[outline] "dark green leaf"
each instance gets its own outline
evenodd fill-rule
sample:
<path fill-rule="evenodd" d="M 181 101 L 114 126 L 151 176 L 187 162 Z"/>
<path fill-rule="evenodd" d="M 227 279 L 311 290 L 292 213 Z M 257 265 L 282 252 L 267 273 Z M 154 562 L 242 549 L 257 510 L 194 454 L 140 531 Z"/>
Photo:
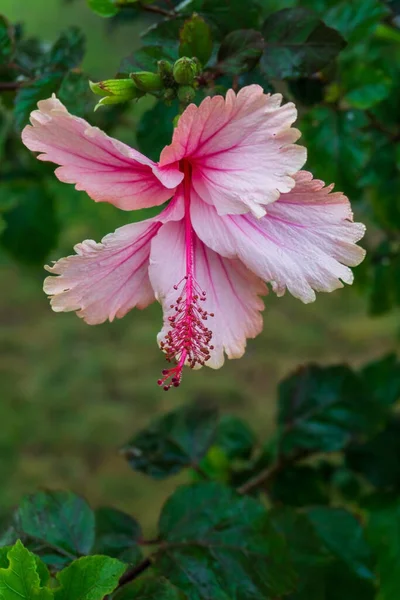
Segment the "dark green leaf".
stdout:
<path fill-rule="evenodd" d="M 48 588 L 42 586 L 39 575 L 35 556 L 25 548 L 21 542 L 17 541 L 14 547 L 10 548 L 7 554 L 9 565 L 0 567 L 0 596 L 1 600 L 52 600 L 53 596 L 52 591 Z M 4 558 L 2 562 L 4 565 Z"/>
<path fill-rule="evenodd" d="M 377 360 L 367 364 L 362 370 L 361 373 L 369 390 L 374 396 L 375 399 L 383 405 L 390 406 L 400 399 L 400 363 L 393 352 Z"/>
<path fill-rule="evenodd" d="M 372 499 L 368 506 L 369 512 L 369 517 L 367 525 L 367 536 L 370 543 L 377 556 L 377 567 L 379 579 L 379 600 L 392 600 L 400 596 L 400 571 L 398 567 L 400 556 L 400 502 L 398 496 L 385 498 L 381 496 Z"/>
<path fill-rule="evenodd" d="M 289 595 L 288 600 L 348 600 L 358 599 L 363 600 L 371 600 L 375 598 L 373 581 L 361 578 L 354 572 L 354 564 L 363 571 L 364 562 L 366 562 L 369 575 L 370 555 L 363 552 L 368 552 L 365 541 L 356 548 L 357 544 L 349 538 L 354 550 L 350 560 L 353 570 L 341 559 L 336 558 L 337 550 L 331 539 L 327 544 L 328 536 L 324 535 L 316 528 L 306 513 L 297 511 L 284 507 L 272 511 L 271 518 L 274 524 L 284 536 L 289 547 L 292 559 L 298 573 L 298 581 L 295 593 Z M 338 535 L 346 529 L 341 522 L 337 522 L 339 530 Z M 348 527 L 350 535 L 354 534 L 352 527 Z M 354 527 L 354 518 L 351 523 Z M 331 518 L 329 513 L 327 520 Z"/>
<path fill-rule="evenodd" d="M 241 74 L 238 79 L 241 87 L 254 84 L 259 85 L 263 88 L 265 93 L 274 93 L 275 91 L 273 86 L 266 78 L 261 72 L 258 65 L 249 72 Z"/>
<path fill-rule="evenodd" d="M 28 123 L 30 113 L 37 108 L 37 104 L 39 100 L 46 99 L 50 97 L 53 93 L 57 92 L 63 78 L 63 73 L 50 73 L 52 74 L 45 75 L 25 87 L 20 88 L 16 96 L 14 113 L 16 125 L 20 129 Z"/>
<path fill-rule="evenodd" d="M 322 105 L 311 110 L 303 117 L 300 125 L 304 138 L 304 143 L 308 149 L 308 161 L 315 166 L 314 175 L 328 183 L 334 182 L 337 189 L 343 191 L 352 198 L 356 197 L 359 192 L 357 188 L 361 175 L 370 156 L 371 150 L 370 134 L 365 129 L 368 124 L 368 120 L 363 112 L 354 110 L 345 112 L 332 109 Z"/>
<path fill-rule="evenodd" d="M 344 40 L 338 32 L 328 27 L 311 12 L 302 8 L 293 8 L 280 11 L 268 17 L 263 26 L 262 31 L 265 41 L 265 47 L 261 61 L 261 68 L 267 77 L 280 79 L 290 77 L 296 77 L 313 74 L 333 60 L 345 45 Z"/>
<path fill-rule="evenodd" d="M 178 57 L 178 51 L 181 28 L 184 26 L 184 19 L 180 18 L 161 21 L 150 28 L 140 37 L 145 45 L 155 46 L 159 46 L 176 60 Z"/>
<path fill-rule="evenodd" d="M 344 100 L 352 107 L 357 109 L 366 110 L 371 108 L 386 98 L 391 91 L 392 81 L 384 71 L 371 65 L 364 65 L 353 62 L 353 64 L 343 69 L 343 73 L 341 83 L 344 87 L 345 91 Z"/>
<path fill-rule="evenodd" d="M 191 14 L 193 11 L 200 12 L 205 16 L 216 24 L 223 34 L 242 28 L 257 29 L 259 25 L 260 8 L 259 3 L 252 0 L 247 1 L 244 8 L 243 0 L 205 0 L 190 0 L 183 3 L 183 11 L 187 14 Z"/>
<path fill-rule="evenodd" d="M 45 562 L 52 563 L 54 557 L 49 554 L 70 559 L 80 555 L 90 553 L 94 543 L 95 527 L 95 521 L 94 514 L 86 502 L 81 498 L 69 492 L 40 492 L 34 495 L 24 497 L 14 515 L 12 536 L 16 539 L 20 537 L 28 542 L 33 551 L 41 555 Z"/>
<path fill-rule="evenodd" d="M 324 98 L 325 84 L 317 75 L 313 77 L 305 78 L 299 78 L 294 80 L 290 80 L 288 84 L 291 92 L 299 102 L 307 106 L 311 106 L 322 102 Z"/>
<path fill-rule="evenodd" d="M 223 415 L 219 422 L 214 441 L 214 445 L 220 447 L 230 459 L 241 459 L 245 460 L 249 459 L 252 453 L 256 440 L 255 434 L 243 420 L 233 416 Z"/>
<path fill-rule="evenodd" d="M 294 584 L 294 576 L 284 540 L 274 528 L 263 506 L 251 498 L 238 496 L 230 489 L 216 483 L 203 483 L 179 488 L 163 507 L 159 525 L 160 535 L 166 544 L 156 559 L 155 567 L 175 585 L 184 591 L 191 600 L 209 599 L 226 600 L 233 597 L 237 600 L 280 596 L 290 591 Z"/>
<path fill-rule="evenodd" d="M 79 66 L 83 59 L 85 52 L 85 36 L 78 27 L 71 27 L 63 32 L 55 43 L 46 57 L 45 61 L 44 68 L 50 68 L 57 71 L 66 71 L 75 67 Z"/>
<path fill-rule="evenodd" d="M 0 66 L 8 64 L 10 61 L 14 52 L 14 38 L 12 29 L 6 18 L 0 15 Z"/>
<path fill-rule="evenodd" d="M 373 485 L 378 488 L 386 489 L 391 488 L 400 489 L 400 418 L 393 418 L 386 428 L 375 437 L 362 444 L 353 444 L 346 450 L 346 458 L 348 466 L 355 471 L 363 475 Z"/>
<path fill-rule="evenodd" d="M 0 236 L 0 245 L 18 260 L 27 264 L 43 264 L 50 250 L 56 246 L 59 232 L 59 225 L 55 210 L 53 198 L 45 187 L 30 181 L 27 186 L 7 186 L 8 198 L 15 201 L 11 209 L 3 214 L 3 218 L 7 227 Z"/>
<path fill-rule="evenodd" d="M 90 7 L 95 13 L 103 17 L 112 17 L 118 13 L 118 9 L 115 5 L 114 0 L 87 0 Z"/>
<path fill-rule="evenodd" d="M 104 507 L 96 510 L 96 538 L 94 550 L 95 554 L 102 554 L 116 558 L 134 564 L 140 561 L 141 556 L 141 552 L 137 542 L 141 537 L 141 529 L 137 521 L 130 516 L 116 509 Z"/>
<path fill-rule="evenodd" d="M 58 93 L 58 97 L 61 102 L 67 106 L 69 112 L 77 116 L 84 116 L 84 114 L 88 112 L 88 109 L 93 107 L 93 95 L 90 90 L 88 83 L 88 78 L 83 73 L 75 71 L 71 71 L 67 73 L 62 82 Z"/>
<path fill-rule="evenodd" d="M 304 506 L 316 504 L 324 504 L 329 503 L 329 498 L 327 486 L 320 472 L 314 467 L 303 465 L 305 466 L 288 467 L 277 474 L 268 490 L 270 498 L 273 502 L 282 504 L 288 506 Z"/>
<path fill-rule="evenodd" d="M 186 467 L 196 466 L 204 456 L 212 443 L 218 422 L 218 415 L 216 410 L 200 404 L 182 408 L 163 417 L 135 436 L 124 448 L 124 452 L 132 468 L 145 473 L 155 478 L 163 478 L 176 473 Z"/>
<path fill-rule="evenodd" d="M 282 534 L 286 541 L 292 561 L 298 571 L 303 573 L 308 569 L 324 566 L 332 560 L 330 552 L 317 534 L 314 528 L 305 514 L 287 507 L 281 507 L 271 511 L 270 516 L 272 522 L 278 531 Z"/>
<path fill-rule="evenodd" d="M 362 380 L 346 366 L 322 367 L 312 365 L 300 369 L 293 375 L 284 380 L 279 387 L 279 405 L 278 422 L 281 429 L 280 447 L 283 454 L 310 452 L 327 452 L 341 450 L 355 437 L 366 435 L 376 430 L 387 413 L 368 396 L 368 391 L 364 388 Z"/>
<path fill-rule="evenodd" d="M 170 583 L 168 580 L 161 577 L 153 577 L 151 578 L 137 579 L 133 584 L 126 586 L 114 596 L 114 600 L 186 600 L 187 596 Z"/>
<path fill-rule="evenodd" d="M 380 135 L 378 139 L 374 137 L 372 142 L 376 151 L 370 154 L 370 159 L 366 166 L 363 177 L 360 184 L 368 189 L 374 220 L 381 228 L 397 233 L 400 229 L 400 204 L 397 200 L 396 190 L 400 183 L 400 170 L 397 165 L 396 158 L 394 151 L 393 143 L 385 139 L 382 143 Z M 383 255 L 394 253 L 387 242 L 383 242 L 379 253 Z M 386 265 L 390 267 L 389 261 L 383 261 L 382 266 Z M 396 246 L 392 249 L 396 250 Z M 385 246 L 387 246 L 387 253 Z"/>
<path fill-rule="evenodd" d="M 174 57 L 169 54 L 162 46 L 146 46 L 134 52 L 122 60 L 119 70 L 122 73 L 129 73 L 137 71 L 151 71 L 155 72 L 157 67 L 157 62 L 160 60 L 174 61 Z"/>
<path fill-rule="evenodd" d="M 310 508 L 306 511 L 307 517 L 313 528 L 316 535 L 325 546 L 328 551 L 345 563 L 352 572 L 359 577 L 365 579 L 374 579 L 374 574 L 372 571 L 372 554 L 365 538 L 361 524 L 352 514 L 341 508 L 323 507 Z"/>
<path fill-rule="evenodd" d="M 241 74 L 254 68 L 258 61 L 262 53 L 264 46 L 264 41 L 262 35 L 258 32 L 254 30 L 237 30 L 227 35 L 222 42 L 218 55 L 219 68 L 225 73 L 231 75 Z"/>
<path fill-rule="evenodd" d="M 207 64 L 211 56 L 213 48 L 212 34 L 210 26 L 199 16 L 195 14 L 185 22 L 180 32 L 180 39 L 179 54 L 181 57 L 186 56 L 190 58 L 195 57 L 200 61 L 203 66 Z"/>
<path fill-rule="evenodd" d="M 101 600 L 116 589 L 120 578 L 126 569 L 126 565 L 118 560 L 105 556 L 87 556 L 75 561 L 57 575 L 57 579 L 61 587 L 54 590 L 54 600 Z"/>
<path fill-rule="evenodd" d="M 347 40 L 353 44 L 361 42 L 368 38 L 373 32 L 380 20 L 386 16 L 389 11 L 380 0 L 353 0 L 350 2 L 343 0 L 340 2 L 335 2 L 332 8 L 328 11 L 323 11 L 323 18 L 328 25 L 338 30 Z"/>
<path fill-rule="evenodd" d="M 369 311 L 371 315 L 378 316 L 384 314 L 392 309 L 394 305 L 392 290 L 393 281 L 392 280 L 392 276 L 391 261 L 390 260 L 374 264 L 371 290 L 369 300 Z"/>

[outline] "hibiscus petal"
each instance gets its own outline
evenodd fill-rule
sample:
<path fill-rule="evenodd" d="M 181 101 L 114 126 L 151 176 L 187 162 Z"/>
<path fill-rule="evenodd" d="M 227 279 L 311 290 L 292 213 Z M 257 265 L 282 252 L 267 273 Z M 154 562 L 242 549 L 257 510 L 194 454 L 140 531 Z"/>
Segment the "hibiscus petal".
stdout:
<path fill-rule="evenodd" d="M 206 299 L 202 308 L 215 316 L 207 319 L 207 326 L 213 333 L 211 344 L 215 347 L 210 353 L 212 358 L 205 364 L 213 368 L 220 368 L 224 362 L 224 350 L 229 358 L 239 358 L 244 354 L 247 338 L 255 338 L 262 329 L 262 318 L 260 314 L 264 307 L 263 303 L 259 296 L 268 293 L 265 284 L 248 270 L 240 261 L 223 258 L 208 248 L 195 235 L 194 246 L 194 264 L 196 281 L 200 289 L 206 291 Z M 177 292 L 173 286 L 183 279 L 185 272 L 185 233 L 183 221 L 167 223 L 152 242 L 149 274 L 157 298 L 162 303 L 164 314 L 164 326 L 158 337 L 159 343 L 163 340 L 170 327 L 168 319 L 175 311 L 171 307 L 176 301 Z M 164 255 L 168 247 L 168 260 Z"/>
<path fill-rule="evenodd" d="M 236 214 L 251 211 L 258 216 L 265 214 L 265 205 L 275 201 L 281 193 L 290 191 L 294 185 L 293 174 L 302 167 L 306 159 L 306 149 L 293 143 L 300 137 L 299 131 L 290 127 L 298 115 L 293 102 L 281 106 L 281 94 L 266 95 L 260 86 L 252 85 L 241 89 L 236 96 L 234 90 L 229 90 L 225 100 L 222 96 L 208 97 L 198 106 L 190 105 L 180 118 L 174 132 L 172 144 L 163 150 L 160 161 L 160 167 L 175 163 L 184 158 L 188 159 L 192 166 L 193 187 L 204 202 L 215 206 L 219 214 Z"/>
<path fill-rule="evenodd" d="M 89 324 L 96 324 L 122 317 L 135 306 L 141 310 L 155 300 L 154 293 L 149 280 L 148 270 L 151 242 L 166 220 L 183 218 L 183 205 L 178 196 L 158 217 L 124 226 L 103 238 L 101 244 L 91 240 L 87 240 L 75 246 L 76 255 L 63 258 L 47 269 L 53 276 L 47 277 L 44 283 L 44 291 L 51 296 L 51 305 L 54 311 L 59 312 L 77 311 L 77 315 L 82 318 Z"/>
<path fill-rule="evenodd" d="M 363 225 L 352 221 L 352 213 L 349 201 L 341 192 L 331 193 L 332 186 L 325 187 L 322 181 L 314 180 L 310 173 L 302 171 L 295 175 L 296 186 L 290 193 L 280 195 L 279 200 L 269 206 L 267 215 L 260 219 L 247 215 L 219 217 L 214 209 L 195 197 L 192 198 L 192 219 L 195 230 L 204 243 L 223 256 L 240 258 L 247 267 L 264 280 L 272 283 L 273 290 L 281 296 L 286 288 L 296 297 L 306 303 L 315 300 L 315 291 L 332 291 L 343 286 L 342 281 L 351 285 L 354 276 L 348 266 L 357 266 L 362 260 L 366 252 L 355 243 L 363 237 L 365 230 Z"/>
<path fill-rule="evenodd" d="M 32 151 L 40 152 L 37 159 L 53 162 L 59 165 L 54 174 L 63 182 L 75 184 L 76 189 L 86 191 L 91 198 L 99 202 L 108 202 L 124 210 L 130 210 L 159 205 L 174 195 L 172 190 L 182 181 L 182 174 L 175 168 L 160 170 L 154 162 L 130 147 L 110 137 L 96 127 L 91 126 L 84 120 L 70 114 L 61 102 L 54 96 L 50 99 L 39 101 L 37 110 L 31 113 L 31 125 L 26 126 L 22 133 L 22 141 Z"/>

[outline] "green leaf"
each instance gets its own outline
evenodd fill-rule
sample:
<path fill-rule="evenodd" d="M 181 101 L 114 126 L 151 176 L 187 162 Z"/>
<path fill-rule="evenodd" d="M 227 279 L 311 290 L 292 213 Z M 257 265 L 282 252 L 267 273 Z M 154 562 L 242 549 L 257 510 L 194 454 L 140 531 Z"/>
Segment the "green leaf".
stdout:
<path fill-rule="evenodd" d="M 360 186 L 367 188 L 372 209 L 372 215 L 375 222 L 382 228 L 396 234 L 400 228 L 400 204 L 397 200 L 396 190 L 400 183 L 400 170 L 397 165 L 396 158 L 394 151 L 393 143 L 385 139 L 382 143 L 380 135 L 379 138 L 373 138 L 372 143 L 376 151 L 370 154 L 370 159 L 366 166 L 362 180 L 360 182 Z M 379 250 L 379 254 L 385 254 L 385 245 L 390 246 L 385 240 Z M 388 255 L 394 255 L 393 249 L 389 247 Z M 386 261 L 386 265 L 390 268 L 389 261 Z"/>
<path fill-rule="evenodd" d="M 343 71 L 342 83 L 346 91 L 344 99 L 350 106 L 357 109 L 366 110 L 371 108 L 389 96 L 392 85 L 392 81 L 384 71 L 378 68 L 375 68 L 370 65 L 361 65 L 352 63 L 353 68 L 344 68 Z"/>
<path fill-rule="evenodd" d="M 119 10 L 115 5 L 114 0 L 87 0 L 90 8 L 97 14 L 103 17 L 111 17 L 117 14 Z"/>
<path fill-rule="evenodd" d="M 52 73 L 40 77 L 32 83 L 24 87 L 21 87 L 17 93 L 15 100 L 15 107 L 14 111 L 15 121 L 18 129 L 22 129 L 28 122 L 30 113 L 37 108 L 37 104 L 39 100 L 46 99 L 50 97 L 53 93 L 57 92 L 62 81 L 63 77 L 63 73 Z"/>
<path fill-rule="evenodd" d="M 62 33 L 58 39 L 54 44 L 46 57 L 45 61 L 44 68 L 50 68 L 57 71 L 66 71 L 80 65 L 84 56 L 86 43 L 84 35 L 78 27 L 70 27 Z"/>
<path fill-rule="evenodd" d="M 6 227 L 0 237 L 0 245 L 8 252 L 18 260 L 27 264 L 42 264 L 50 251 L 57 244 L 59 232 L 59 223 L 55 211 L 54 200 L 46 188 L 39 183 L 30 181 L 24 186 L 7 186 L 9 200 L 13 201 L 11 209 L 3 214 Z"/>
<path fill-rule="evenodd" d="M 275 526 L 285 538 L 294 564 L 298 573 L 298 580 L 295 593 L 288 595 L 288 600 L 352 600 L 359 598 L 363 600 L 373 600 L 375 596 L 374 583 L 369 569 L 371 557 L 364 540 L 359 546 L 351 537 L 344 545 L 350 544 L 352 550 L 346 558 L 350 559 L 345 562 L 342 558 L 336 558 L 338 553 L 336 545 L 325 530 L 322 536 L 319 528 L 315 527 L 307 512 L 298 511 L 285 507 L 271 511 L 271 518 Z M 336 515 L 337 535 L 345 535 L 346 529 Z M 365 567 L 369 577 L 365 579 L 354 573 L 354 564 L 358 565 L 356 571 L 360 570 L 363 575 Z M 358 532 L 353 519 L 348 530 L 350 535 Z M 330 512 L 327 516 L 328 523 L 332 517 Z M 347 562 L 351 564 L 353 568 L 349 568 Z M 327 509 L 335 512 L 337 509 Z M 344 521 L 348 518 L 346 513 Z"/>
<path fill-rule="evenodd" d="M 199 12 L 207 18 L 214 22 L 222 33 L 225 34 L 238 29 L 257 29 L 259 26 L 260 8 L 259 3 L 252 0 L 247 0 L 245 8 L 242 0 L 229 0 L 229 3 L 225 0 L 190 0 L 182 3 L 182 12 L 191 13 L 194 11 Z"/>
<path fill-rule="evenodd" d="M 364 536 L 363 528 L 357 519 L 350 513 L 342 508 L 324 507 L 311 508 L 306 511 L 307 517 L 313 528 L 318 538 L 333 555 L 345 563 L 354 574 L 363 579 L 374 579 L 374 574 L 372 570 L 373 559 L 371 551 Z"/>
<path fill-rule="evenodd" d="M 400 489 L 400 418 L 393 417 L 385 429 L 373 438 L 362 444 L 353 444 L 346 450 L 346 457 L 347 465 L 356 472 L 361 474 L 373 485 L 378 488 L 385 489 L 393 488 Z"/>
<path fill-rule="evenodd" d="M 353 110 L 345 112 L 332 109 L 322 105 L 311 110 L 302 118 L 300 126 L 304 137 L 304 143 L 308 149 L 308 160 L 315 165 L 314 175 L 328 183 L 335 183 L 336 188 L 343 191 L 352 198 L 356 197 L 359 192 L 358 187 L 360 179 L 371 153 L 371 145 L 370 134 L 366 129 L 368 122 L 364 112 Z"/>
<path fill-rule="evenodd" d="M 331 554 L 316 533 L 306 514 L 285 506 L 271 510 L 270 516 L 271 520 L 275 527 L 285 539 L 289 550 L 291 559 L 298 572 L 303 572 L 307 569 L 323 566 L 331 562 Z"/>
<path fill-rule="evenodd" d="M 84 116 L 93 105 L 93 97 L 88 84 L 88 78 L 83 73 L 75 71 L 69 71 L 63 79 L 59 90 L 57 96 L 62 103 L 66 105 L 71 113 L 77 116 Z"/>
<path fill-rule="evenodd" d="M 327 486 L 320 471 L 312 466 L 305 465 L 288 467 L 277 474 L 268 490 L 270 498 L 273 502 L 288 506 L 304 506 L 316 504 L 325 504 L 329 503 L 329 496 Z"/>
<path fill-rule="evenodd" d="M 341 450 L 356 437 L 370 434 L 378 428 L 386 414 L 386 410 L 380 408 L 368 395 L 368 390 L 364 388 L 362 380 L 346 366 L 322 367 L 312 365 L 302 368 L 281 382 L 279 388 L 279 403 L 278 422 L 281 429 L 280 436 L 280 447 L 283 454 L 310 452 L 328 452 Z"/>
<path fill-rule="evenodd" d="M 197 57 L 203 66 L 207 64 L 211 56 L 213 48 L 212 34 L 210 26 L 202 18 L 195 13 L 192 17 L 185 22 L 180 32 L 180 37 L 179 56 L 182 57 L 186 56 L 190 58 Z"/>
<path fill-rule="evenodd" d="M 4 16 L 0 15 L 0 65 L 7 65 L 10 61 L 13 55 L 15 47 L 14 42 L 14 38 L 13 31 L 10 25 L 7 20 Z"/>
<path fill-rule="evenodd" d="M 377 360 L 367 364 L 360 372 L 365 381 L 367 387 L 377 401 L 383 405 L 390 406 L 400 399 L 400 364 L 395 353 L 390 353 Z"/>
<path fill-rule="evenodd" d="M 258 31 L 252 30 L 238 30 L 227 35 L 222 42 L 218 55 L 218 65 L 221 71 L 229 75 L 237 75 L 253 69 L 259 60 L 264 47 L 264 41 L 262 36 Z"/>
<path fill-rule="evenodd" d="M 60 587 L 54 590 L 54 600 L 101 600 L 116 589 L 120 578 L 126 569 L 126 565 L 118 560 L 105 556 L 90 556 L 83 557 L 75 561 L 57 575 Z"/>
<path fill-rule="evenodd" d="M 155 558 L 155 567 L 175 585 L 186 593 L 190 600 L 213 599 L 217 600 L 259 598 L 280 596 L 291 590 L 294 584 L 294 575 L 285 542 L 273 527 L 263 506 L 249 497 L 240 497 L 232 490 L 219 484 L 209 482 L 179 488 L 163 507 L 159 524 L 160 536 L 164 543 L 160 552 Z"/>
<path fill-rule="evenodd" d="M 123 560 L 125 562 L 136 564 L 140 560 L 142 555 L 137 542 L 141 537 L 141 530 L 140 526 L 134 518 L 114 508 L 103 507 L 96 510 L 96 538 L 94 550 L 95 554 L 102 554 Z"/>
<path fill-rule="evenodd" d="M 161 60 L 174 61 L 174 56 L 171 56 L 162 46 L 146 46 L 135 51 L 122 60 L 120 65 L 119 72 L 128 74 L 137 71 L 156 71 L 158 61 Z"/>
<path fill-rule="evenodd" d="M 38 556 L 33 555 L 35 560 L 36 566 L 36 570 L 39 576 L 40 584 L 43 588 L 47 585 L 50 579 L 50 574 L 47 567 L 43 562 Z M 7 569 L 9 565 L 9 561 L 8 554 L 13 547 L 11 546 L 4 546 L 0 548 L 0 569 Z"/>
<path fill-rule="evenodd" d="M 139 578 L 130 585 L 126 586 L 114 596 L 114 600 L 186 600 L 187 596 L 170 583 L 168 580 L 161 577 L 153 577 L 151 578 Z"/>
<path fill-rule="evenodd" d="M 323 12 L 324 21 L 330 26 L 338 30 L 352 45 L 361 42 L 370 37 L 378 24 L 383 18 L 389 14 L 388 10 L 380 0 L 353 0 L 349 2 L 345 0 L 341 2 L 335 2 L 333 7 L 329 10 Z"/>
<path fill-rule="evenodd" d="M 198 465 L 212 443 L 218 422 L 218 415 L 215 409 L 200 404 L 178 409 L 156 421 L 146 429 L 135 436 L 124 448 L 124 452 L 132 468 L 155 478 L 163 478 L 174 474 L 186 467 Z"/>
<path fill-rule="evenodd" d="M 173 19 L 161 21 L 148 29 L 141 37 L 142 41 L 145 45 L 156 46 L 160 46 L 170 55 L 176 60 L 179 56 L 178 52 L 180 35 L 181 28 L 183 27 L 185 22 L 183 18 L 176 18 L 178 19 Z"/>
<path fill-rule="evenodd" d="M 50 553 L 71 559 L 77 556 L 90 553 L 94 544 L 95 522 L 94 514 L 88 505 L 86 501 L 70 492 L 40 492 L 34 495 L 24 497 L 14 515 L 14 535 L 25 539 L 30 542 L 33 550 L 42 556 L 45 562 L 52 563 L 52 556 L 47 560 L 46 556 Z"/>
<path fill-rule="evenodd" d="M 238 459 L 248 460 L 251 455 L 256 442 L 256 436 L 245 421 L 237 417 L 227 415 L 223 415 L 218 425 L 213 445 L 220 447 L 231 460 Z"/>
<path fill-rule="evenodd" d="M 400 502 L 398 497 L 389 497 L 378 496 L 371 499 L 367 506 L 368 510 L 367 536 L 370 543 L 377 556 L 377 568 L 379 579 L 379 592 L 376 600 L 392 600 L 399 597 L 400 593 L 400 571 L 398 567 L 400 556 Z"/>
<path fill-rule="evenodd" d="M 53 594 L 51 590 L 45 587 L 42 587 L 37 567 L 35 556 L 25 548 L 21 542 L 17 541 L 14 547 L 10 548 L 7 553 L 9 566 L 0 568 L 0 600 L 53 600 Z M 1 563 L 4 564 L 4 559 Z"/>
<path fill-rule="evenodd" d="M 311 12 L 302 8 L 294 8 L 281 10 L 267 18 L 261 30 L 265 40 L 265 48 L 260 62 L 261 68 L 267 77 L 279 79 L 309 75 L 319 70 L 332 61 L 346 44 L 338 32 L 328 27 Z"/>

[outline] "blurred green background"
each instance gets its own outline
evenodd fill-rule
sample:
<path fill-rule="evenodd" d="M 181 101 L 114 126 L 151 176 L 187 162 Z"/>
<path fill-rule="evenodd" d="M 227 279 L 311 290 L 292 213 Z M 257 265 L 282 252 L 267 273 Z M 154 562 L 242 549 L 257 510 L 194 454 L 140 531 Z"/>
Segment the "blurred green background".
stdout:
<path fill-rule="evenodd" d="M 373 319 L 367 315 L 366 299 L 350 288 L 319 296 L 316 303 L 307 306 L 288 296 L 278 299 L 271 294 L 266 300 L 264 333 L 249 343 L 245 358 L 230 362 L 217 372 L 207 369 L 185 375 L 182 387 L 167 394 L 158 388 L 156 382 L 164 362 L 156 344 L 156 335 L 161 323 L 161 311 L 157 305 L 143 312 L 133 311 L 121 321 L 95 327 L 88 326 L 72 314 L 53 314 L 41 289 L 45 271 L 25 268 L 1 255 L 0 288 L 0 325 L 1 381 L 0 426 L 1 477 L 0 511 L 7 509 L 24 493 L 43 487 L 68 488 L 85 495 L 94 505 L 111 504 L 139 515 L 144 524 L 150 526 L 157 509 L 176 483 L 172 478 L 160 485 L 131 471 L 118 450 L 130 436 L 155 416 L 192 399 L 212 396 L 222 409 L 244 416 L 261 432 L 268 433 L 275 408 L 276 385 L 280 378 L 303 362 L 316 361 L 322 364 L 346 362 L 356 365 L 399 347 L 399 312 Z M 93 79 L 109 78 L 116 72 L 120 59 L 137 48 L 144 22 L 134 21 L 115 28 L 92 13 L 83 2 L 63 3 L 58 0 L 1 0 L 1 11 L 12 21 L 24 21 L 28 33 L 53 41 L 67 25 L 79 25 L 87 35 L 88 45 L 84 67 Z M 129 216 L 110 206 L 96 204 L 70 186 L 60 184 L 54 177 L 54 188 L 59 216 L 64 224 L 59 248 L 53 251 L 51 258 L 55 259 L 70 253 L 74 244 L 88 237 L 96 239 L 129 220 Z M 146 108 L 142 103 L 129 117 L 119 136 L 134 145 L 138 113 Z M 318 175 L 318 163 L 309 167 Z"/>

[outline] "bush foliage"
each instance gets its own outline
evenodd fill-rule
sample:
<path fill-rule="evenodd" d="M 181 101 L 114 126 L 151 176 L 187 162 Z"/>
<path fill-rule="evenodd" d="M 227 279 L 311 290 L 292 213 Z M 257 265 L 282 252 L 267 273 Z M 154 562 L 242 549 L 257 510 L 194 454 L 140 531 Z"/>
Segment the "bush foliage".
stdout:
<path fill-rule="evenodd" d="M 186 406 L 155 421 L 125 444 L 121 451 L 133 470 L 160 481 L 181 472 L 187 483 L 177 488 L 161 509 L 155 539 L 144 539 L 139 518 L 109 507 L 94 509 L 72 492 L 41 492 L 23 498 L 2 529 L 0 540 L 0 600 L 101 600 L 108 597 L 117 600 L 247 600 L 263 598 L 297 600 L 394 600 L 400 596 L 400 422 L 397 403 L 400 397 L 400 363 L 393 353 L 355 370 L 347 366 L 304 365 L 279 384 L 275 437 L 260 440 L 243 420 L 218 413 L 212 403 Z M 357 216 L 369 224 L 366 261 L 357 270 L 358 291 L 368 297 L 370 313 L 378 316 L 400 306 L 400 119 L 399 102 L 400 58 L 400 9 L 398 1 L 360 0 L 228 0 L 135 0 L 87 0 L 92 11 L 116 24 L 148 16 L 155 22 L 141 35 L 142 48 L 122 58 L 116 79 L 130 82 L 119 96 L 105 83 L 97 90 L 109 106 L 93 113 L 96 100 L 88 85 L 89 75 L 80 68 L 85 54 L 85 34 L 77 28 L 66 29 L 54 44 L 27 36 L 23 26 L 0 15 L 0 154 L 1 158 L 0 247 L 15 260 L 29 265 L 41 265 L 57 242 L 61 230 L 53 188 L 53 167 L 35 160 L 20 142 L 20 132 L 38 101 L 55 93 L 72 111 L 111 133 L 125 121 L 133 80 L 138 107 L 146 93 L 154 98 L 142 115 L 136 132 L 139 149 L 156 160 L 171 136 L 174 118 L 188 102 L 258 82 L 267 93 L 277 90 L 300 107 L 300 125 L 314 174 L 344 191 L 353 200 Z M 172 64 L 184 65 L 187 56 L 194 74 L 171 77 Z M 154 77 L 133 76 L 144 71 Z"/>

